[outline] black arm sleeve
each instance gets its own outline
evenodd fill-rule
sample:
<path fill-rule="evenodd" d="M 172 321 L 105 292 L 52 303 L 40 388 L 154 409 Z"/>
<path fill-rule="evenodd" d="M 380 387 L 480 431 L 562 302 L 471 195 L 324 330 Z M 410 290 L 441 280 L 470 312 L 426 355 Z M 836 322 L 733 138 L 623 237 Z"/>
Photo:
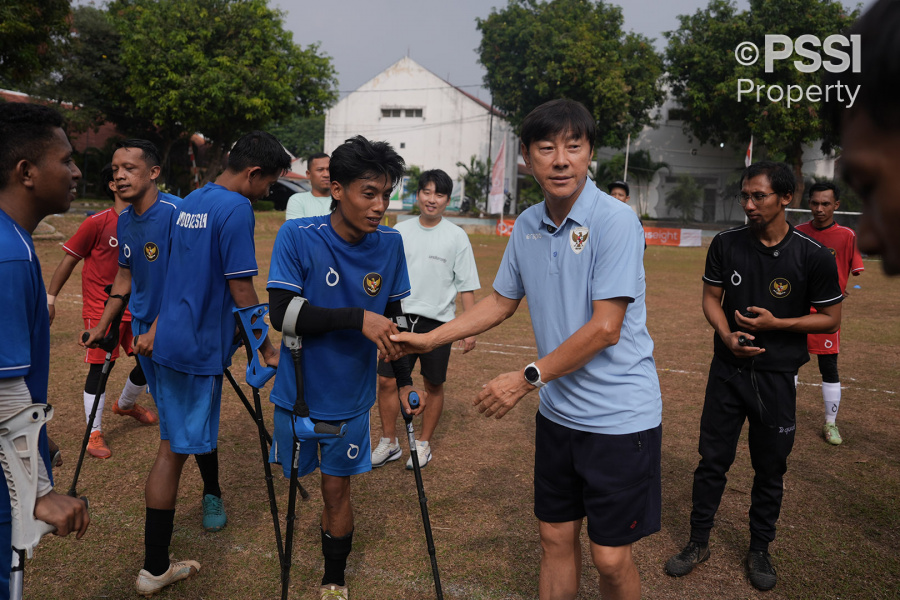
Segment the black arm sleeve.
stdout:
<path fill-rule="evenodd" d="M 365 309 L 357 307 L 330 309 L 311 305 L 307 302 L 299 314 L 295 329 L 298 334 L 320 334 L 343 329 L 349 329 L 362 330 Z M 299 294 L 278 288 L 268 288 L 270 310 L 269 315 L 272 326 L 279 331 L 283 330 L 283 321 L 288 306 L 293 298 Z"/>
<path fill-rule="evenodd" d="M 391 362 L 391 366 L 394 373 L 398 389 L 407 386 L 412 386 L 411 370 L 409 364 L 408 356 L 404 356 L 399 359 Z M 401 302 L 397 300 L 388 303 L 385 309 L 384 316 L 396 321 L 396 317 L 403 316 Z"/>

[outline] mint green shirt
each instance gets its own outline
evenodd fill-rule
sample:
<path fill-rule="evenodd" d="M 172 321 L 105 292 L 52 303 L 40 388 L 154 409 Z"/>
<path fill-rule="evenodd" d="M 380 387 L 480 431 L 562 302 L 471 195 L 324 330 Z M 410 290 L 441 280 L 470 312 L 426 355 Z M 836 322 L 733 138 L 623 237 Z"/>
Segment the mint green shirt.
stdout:
<path fill-rule="evenodd" d="M 290 197 L 287 202 L 285 214 L 286 220 L 298 218 L 320 216 L 330 214 L 330 208 L 332 200 L 331 196 L 321 197 L 313 196 L 310 191 L 295 194 Z"/>

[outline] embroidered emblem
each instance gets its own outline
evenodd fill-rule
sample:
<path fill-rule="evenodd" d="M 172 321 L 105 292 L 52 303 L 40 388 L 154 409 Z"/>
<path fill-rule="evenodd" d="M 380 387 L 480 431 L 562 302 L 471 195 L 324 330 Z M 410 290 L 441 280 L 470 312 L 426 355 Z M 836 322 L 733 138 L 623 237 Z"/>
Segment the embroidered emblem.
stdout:
<path fill-rule="evenodd" d="M 377 296 L 381 289 L 382 285 L 382 278 L 380 274 L 376 273 L 368 273 L 364 278 L 364 289 L 367 294 L 372 297 Z"/>
<path fill-rule="evenodd" d="M 588 239 L 589 231 L 587 227 L 575 227 L 572 231 L 570 241 L 570 246 L 575 254 L 580 254 L 583 250 Z"/>
<path fill-rule="evenodd" d="M 153 262 L 157 259 L 159 255 L 159 251 L 158 247 L 155 243 L 151 242 L 147 242 L 144 246 L 143 250 L 145 257 L 149 262 Z"/>
<path fill-rule="evenodd" d="M 769 290 L 773 297 L 778 298 L 782 298 L 786 297 L 790 294 L 791 288 L 790 282 L 783 278 L 776 278 L 770 283 Z"/>

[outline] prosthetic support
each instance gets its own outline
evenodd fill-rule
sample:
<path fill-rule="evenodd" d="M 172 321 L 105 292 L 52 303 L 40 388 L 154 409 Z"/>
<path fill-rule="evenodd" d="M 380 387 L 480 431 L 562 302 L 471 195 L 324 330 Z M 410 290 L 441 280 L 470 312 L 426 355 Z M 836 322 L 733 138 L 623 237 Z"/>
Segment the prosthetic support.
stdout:
<path fill-rule="evenodd" d="M 42 404 L 32 404 L 22 408 L 18 413 L 0 423 L 0 459 L 9 491 L 12 519 L 12 567 L 10 575 L 10 599 L 15 600 L 23 598 L 24 570 L 25 557 L 33 557 L 33 549 L 44 535 L 55 531 L 55 527 L 34 518 L 34 510 L 37 498 L 38 475 L 40 456 L 38 448 L 38 441 L 41 429 L 46 422 L 52 418 L 53 410 L 51 406 Z"/>

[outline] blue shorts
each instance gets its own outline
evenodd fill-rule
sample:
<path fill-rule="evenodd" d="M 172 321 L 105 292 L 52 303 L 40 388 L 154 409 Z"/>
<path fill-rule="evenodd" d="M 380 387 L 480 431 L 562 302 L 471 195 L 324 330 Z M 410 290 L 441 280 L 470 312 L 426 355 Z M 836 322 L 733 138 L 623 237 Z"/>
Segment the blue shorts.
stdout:
<path fill-rule="evenodd" d="M 157 391 L 154 397 L 159 415 L 160 440 L 169 440 L 172 452 L 179 454 L 201 454 L 211 452 L 217 448 L 223 376 L 194 375 L 180 372 L 155 363 Z"/>
<path fill-rule="evenodd" d="M 156 374 L 155 370 L 156 366 L 151 357 L 135 354 L 138 361 L 145 376 L 150 394 L 154 397 L 154 402 L 156 399 Z M 149 331 L 151 325 L 137 319 L 133 318 L 131 322 L 132 333 L 135 338 Z"/>
<path fill-rule="evenodd" d="M 628 545 L 661 529 L 661 425 L 649 430 L 623 435 L 610 435 L 579 431 L 555 423 L 537 413 L 534 483 L 535 516 L 543 522 L 556 523 L 580 520 L 587 516 L 589 537 L 594 544 L 611 547 Z"/>
<path fill-rule="evenodd" d="M 368 411 L 350 419 L 324 422 L 335 424 L 346 422 L 347 432 L 344 438 L 333 436 L 301 443 L 298 476 L 303 477 L 319 468 L 322 473 L 334 476 L 348 476 L 371 471 L 371 451 L 369 421 Z M 290 477 L 293 442 L 292 412 L 275 405 L 274 410 L 274 431 L 270 462 L 281 464 L 285 478 Z M 321 462 L 318 456 L 321 448 Z"/>

